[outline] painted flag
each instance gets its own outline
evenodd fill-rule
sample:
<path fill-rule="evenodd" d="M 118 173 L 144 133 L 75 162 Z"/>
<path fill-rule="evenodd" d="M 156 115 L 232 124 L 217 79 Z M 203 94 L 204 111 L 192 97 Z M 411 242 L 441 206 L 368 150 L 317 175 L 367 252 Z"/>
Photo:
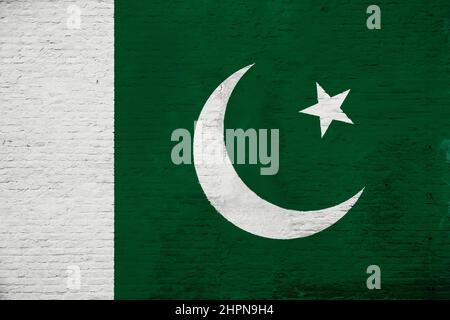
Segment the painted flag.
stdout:
<path fill-rule="evenodd" d="M 367 1 L 124 1 L 115 3 L 115 299 L 213 299 L 450 298 L 450 237 L 449 198 L 450 194 L 449 1 L 378 1 L 376 6 Z"/>

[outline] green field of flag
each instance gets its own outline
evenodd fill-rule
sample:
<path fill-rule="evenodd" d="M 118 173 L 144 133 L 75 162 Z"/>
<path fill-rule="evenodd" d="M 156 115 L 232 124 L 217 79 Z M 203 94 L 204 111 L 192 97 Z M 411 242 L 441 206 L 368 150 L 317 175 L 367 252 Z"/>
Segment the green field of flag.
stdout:
<path fill-rule="evenodd" d="M 194 0 L 190 1 L 123 1 L 115 3 L 115 297 L 119 299 L 365 299 L 450 298 L 450 126 L 449 81 L 450 5 L 448 1 L 305 1 L 216 1 Z M 246 231 L 224 218 L 208 200 L 200 184 L 194 164 L 175 164 L 170 156 L 178 142 L 170 139 L 175 129 L 184 128 L 194 137 L 194 124 L 211 93 L 230 75 L 250 64 L 254 64 L 238 82 L 228 102 L 224 123 L 225 128 L 279 130 L 279 159 L 276 174 L 261 174 L 262 163 L 232 164 L 241 180 L 259 197 L 281 208 L 305 211 L 331 207 L 346 200 L 364 188 L 359 199 L 343 217 L 326 229 L 306 237 L 284 240 L 262 237 Z M 331 97 L 349 90 L 341 109 L 354 124 L 333 120 L 322 137 L 319 116 L 298 112 L 318 103 L 318 84 Z M 381 9 L 381 29 L 368 29 L 366 8 L 374 3 Z M 374 265 L 380 268 L 381 288 L 369 290 L 367 268 Z M 233 186 L 218 186 L 219 190 L 232 190 Z M 246 202 L 238 204 L 245 212 Z"/>

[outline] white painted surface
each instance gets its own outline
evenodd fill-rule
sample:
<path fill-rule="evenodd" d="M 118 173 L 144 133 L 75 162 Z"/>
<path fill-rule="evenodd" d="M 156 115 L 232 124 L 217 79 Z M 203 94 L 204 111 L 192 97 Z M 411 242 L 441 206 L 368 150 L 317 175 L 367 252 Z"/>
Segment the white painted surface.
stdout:
<path fill-rule="evenodd" d="M 350 90 L 348 90 L 332 97 L 326 93 L 324 89 L 316 82 L 317 96 L 318 103 L 298 112 L 320 117 L 320 121 L 321 137 L 323 138 L 330 125 L 333 121 L 340 121 L 346 123 L 353 124 L 352 120 L 342 111 L 341 106 L 345 100 Z"/>
<path fill-rule="evenodd" d="M 0 299 L 64 299 L 113 298 L 114 241 L 113 220 L 113 179 L 114 55 L 113 0 L 101 1 L 53 1 L 30 0 L 26 1 L 0 1 Z M 75 3 L 81 10 L 81 29 L 69 29 L 67 8 Z M 69 266 L 80 266 L 81 289 L 68 289 Z"/>

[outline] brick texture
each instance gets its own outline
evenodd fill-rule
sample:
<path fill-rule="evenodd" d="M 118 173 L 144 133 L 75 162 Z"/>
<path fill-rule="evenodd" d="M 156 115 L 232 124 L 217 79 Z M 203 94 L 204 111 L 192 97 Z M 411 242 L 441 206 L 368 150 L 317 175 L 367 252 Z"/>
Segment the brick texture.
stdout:
<path fill-rule="evenodd" d="M 0 271 L 0 299 L 113 299 L 114 253 L 114 219 L 113 215 L 114 193 L 113 163 L 114 159 L 114 43 L 113 0 L 101 1 L 56 1 L 29 0 L 25 1 L 0 1 Z M 67 287 L 67 267 L 79 266 L 81 273 L 81 288 L 72 290 Z M 81 10 L 81 29 L 69 29 L 66 22 L 70 15 L 66 9 L 71 5 L 77 5 Z"/>

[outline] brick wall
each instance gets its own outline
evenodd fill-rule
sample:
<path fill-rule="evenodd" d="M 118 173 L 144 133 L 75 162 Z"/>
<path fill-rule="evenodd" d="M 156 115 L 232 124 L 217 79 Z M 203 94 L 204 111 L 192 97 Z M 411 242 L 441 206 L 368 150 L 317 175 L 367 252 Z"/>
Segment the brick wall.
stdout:
<path fill-rule="evenodd" d="M 114 254 L 113 205 L 114 199 L 113 157 L 114 82 L 113 69 L 114 53 L 113 0 L 102 1 L 84 0 L 71 1 L 13 0 L 0 2 L 0 256 L 0 299 L 60 299 L 113 298 Z M 81 288 L 69 289 L 67 284 L 68 266 L 78 266 L 81 271 Z M 67 20 L 71 14 L 66 11 L 70 5 L 77 5 L 81 11 L 80 29 L 69 29 Z"/>

